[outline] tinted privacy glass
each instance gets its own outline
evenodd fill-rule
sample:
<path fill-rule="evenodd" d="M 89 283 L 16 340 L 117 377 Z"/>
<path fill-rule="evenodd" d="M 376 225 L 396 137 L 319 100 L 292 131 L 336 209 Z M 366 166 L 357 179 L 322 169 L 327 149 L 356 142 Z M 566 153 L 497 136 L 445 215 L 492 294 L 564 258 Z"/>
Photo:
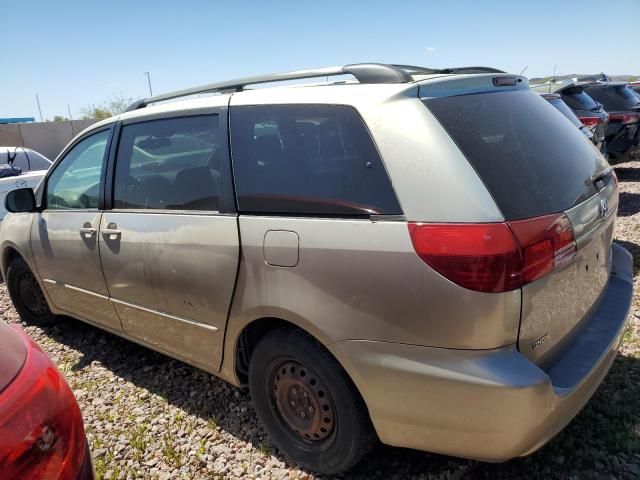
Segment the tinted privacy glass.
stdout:
<path fill-rule="evenodd" d="M 102 167 L 110 131 L 103 131 L 84 139 L 74 146 L 57 166 L 48 179 L 46 188 L 47 194 L 47 209 L 97 209 L 99 189 Z"/>
<path fill-rule="evenodd" d="M 423 100 L 446 129 L 481 177 L 507 220 L 527 218 L 565 210 L 594 194 L 595 189 L 589 178 L 602 171 L 606 166 L 604 159 L 580 131 L 537 94 L 528 90 L 465 95 Z"/>
<path fill-rule="evenodd" d="M 400 209 L 383 164 L 361 119 L 353 108 L 344 106 L 316 105 L 235 106 L 231 110 L 231 141 L 238 205 L 241 211 L 322 215 L 346 215 L 401 214 Z"/>
<path fill-rule="evenodd" d="M 114 208 L 131 209 L 168 209 L 217 211 L 221 190 L 220 164 L 225 158 L 225 143 L 220 132 L 218 115 L 202 115 L 198 116 L 156 120 L 123 126 L 120 139 L 115 174 L 114 197 Z"/>
<path fill-rule="evenodd" d="M 581 122 L 563 100 L 559 98 L 556 98 L 547 100 L 561 113 L 575 125 L 578 127 L 582 126 Z"/>
<path fill-rule="evenodd" d="M 586 91 L 592 98 L 603 104 L 606 110 L 628 110 L 640 104 L 640 101 L 636 95 L 625 85 L 612 86 L 610 85 L 593 84 L 588 86 Z"/>
<path fill-rule="evenodd" d="M 562 91 L 563 100 L 572 108 L 578 110 L 591 110 L 598 109 L 598 103 L 580 88 L 574 87 Z"/>

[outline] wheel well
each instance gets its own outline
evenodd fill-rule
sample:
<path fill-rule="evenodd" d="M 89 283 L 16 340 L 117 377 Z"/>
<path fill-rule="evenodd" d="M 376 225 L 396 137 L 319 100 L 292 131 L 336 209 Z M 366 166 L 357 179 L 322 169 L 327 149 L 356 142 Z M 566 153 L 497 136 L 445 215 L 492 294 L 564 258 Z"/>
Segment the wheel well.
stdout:
<path fill-rule="evenodd" d="M 295 329 L 307 332 L 303 329 L 294 324 L 284 320 L 276 318 L 263 318 L 254 321 L 247 325 L 240 334 L 236 343 L 235 356 L 235 372 L 241 384 L 246 385 L 248 382 L 248 373 L 251 356 L 257 344 L 265 335 L 274 330 L 282 328 Z"/>
<path fill-rule="evenodd" d="M 10 263 L 12 261 L 16 258 L 22 258 L 18 251 L 12 247 L 7 247 L 4 252 L 3 254 L 2 263 L 2 267 L 5 272 L 7 270 L 6 269 Z"/>

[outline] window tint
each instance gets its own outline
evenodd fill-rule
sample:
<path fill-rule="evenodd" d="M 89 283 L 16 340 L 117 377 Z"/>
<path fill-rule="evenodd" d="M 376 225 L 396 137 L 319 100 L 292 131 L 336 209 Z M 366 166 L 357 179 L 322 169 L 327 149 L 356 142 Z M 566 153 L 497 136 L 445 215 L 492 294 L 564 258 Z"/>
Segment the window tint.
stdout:
<path fill-rule="evenodd" d="M 583 126 L 581 122 L 573 112 L 562 99 L 558 98 L 554 98 L 552 99 L 548 99 L 549 103 L 551 104 L 561 113 L 575 125 L 579 127 Z"/>
<path fill-rule="evenodd" d="M 592 84 L 587 87 L 587 93 L 594 99 L 603 104 L 605 109 L 613 111 L 618 110 L 628 110 L 640 104 L 640 100 L 630 90 L 625 84 L 618 85 L 602 84 Z"/>
<path fill-rule="evenodd" d="M 26 150 L 20 147 L 12 148 L 0 153 L 0 164 L 7 164 L 10 158 L 13 158 L 13 166 L 20 168 L 22 172 L 25 172 L 39 170 L 47 170 L 51 165 L 50 161 L 40 154 L 32 150 Z"/>
<path fill-rule="evenodd" d="M 606 168 L 606 161 L 580 131 L 555 111 L 543 98 L 530 90 L 474 94 L 428 99 L 423 101 L 445 128 L 479 174 L 507 220 L 521 219 L 564 211 L 596 193 L 590 178 Z"/>
<path fill-rule="evenodd" d="M 344 106 L 313 105 L 234 106 L 231 110 L 231 140 L 238 206 L 241 211 L 263 213 L 331 215 L 401 214 L 400 208 L 381 160 L 361 119 L 353 108 Z"/>
<path fill-rule="evenodd" d="M 50 176 L 47 183 L 47 209 L 97 209 L 102 165 L 104 160 L 107 142 L 110 132 L 107 130 L 85 138 L 71 149 L 57 166 Z"/>
<path fill-rule="evenodd" d="M 598 108 L 598 104 L 581 88 L 577 87 L 571 87 L 563 90 L 561 93 L 564 101 L 572 108 L 578 110 L 593 110 Z"/>
<path fill-rule="evenodd" d="M 226 158 L 225 145 L 220 131 L 218 114 L 156 120 L 124 126 L 119 143 L 115 174 L 114 197 L 114 208 L 133 209 L 160 209 L 217 211 L 221 192 L 221 162 Z"/>

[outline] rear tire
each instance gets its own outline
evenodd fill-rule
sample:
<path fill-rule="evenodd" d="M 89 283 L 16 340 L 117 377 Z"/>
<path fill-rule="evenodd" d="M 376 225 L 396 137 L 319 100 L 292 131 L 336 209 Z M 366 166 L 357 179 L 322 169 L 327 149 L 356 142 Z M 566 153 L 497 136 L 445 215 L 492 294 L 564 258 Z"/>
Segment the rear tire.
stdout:
<path fill-rule="evenodd" d="M 352 467 L 371 449 L 377 438 L 371 424 L 366 406 L 355 386 L 335 359 L 326 349 L 308 334 L 294 329 L 279 329 L 268 333 L 258 344 L 251 357 L 249 372 L 249 385 L 256 411 L 272 441 L 291 461 L 312 471 L 327 475 L 340 473 Z"/>
<path fill-rule="evenodd" d="M 7 270 L 7 286 L 13 304 L 22 320 L 30 324 L 40 326 L 50 325 L 56 322 L 56 318 L 50 310 L 46 299 L 33 273 L 23 259 L 16 258 L 11 261 Z"/>

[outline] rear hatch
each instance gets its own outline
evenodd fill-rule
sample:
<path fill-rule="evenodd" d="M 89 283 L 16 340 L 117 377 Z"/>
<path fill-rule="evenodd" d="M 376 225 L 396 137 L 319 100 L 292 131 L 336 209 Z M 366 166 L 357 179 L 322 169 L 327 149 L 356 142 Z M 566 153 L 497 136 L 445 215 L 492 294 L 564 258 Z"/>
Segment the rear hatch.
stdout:
<path fill-rule="evenodd" d="M 577 128 L 536 93 L 520 88 L 501 88 L 497 86 L 467 94 L 429 95 L 429 88 L 421 88 L 420 95 L 424 103 L 445 128 L 480 176 L 521 245 L 523 235 L 533 237 L 549 234 L 549 228 L 559 230 L 551 233 L 562 239 L 562 249 L 555 250 L 556 243 L 537 243 L 534 248 L 550 248 L 551 262 L 522 285 L 522 309 L 518 347 L 523 354 L 539 364 L 553 361 L 554 355 L 566 345 L 597 303 L 610 274 L 610 252 L 617 200 L 617 187 L 615 178 L 605 159 Z M 531 231 L 547 224 L 547 233 Z M 524 249 L 522 255 L 544 253 Z M 546 219 L 558 220 L 551 224 Z"/>
<path fill-rule="evenodd" d="M 632 91 L 626 83 L 618 82 L 610 82 L 608 83 L 601 83 L 591 84 L 586 87 L 587 93 L 595 100 L 603 104 L 609 115 L 609 125 L 607 131 L 608 136 L 616 135 L 620 129 L 625 127 L 635 129 L 640 117 L 640 100 L 636 94 Z"/>
<path fill-rule="evenodd" d="M 16 377 L 23 365 L 26 359 L 27 351 L 25 344 L 21 336 L 15 330 L 5 323 L 0 320 L 0 393 Z"/>
<path fill-rule="evenodd" d="M 557 92 L 561 95 L 563 100 L 574 112 L 584 125 L 591 129 L 595 135 L 598 142 L 604 141 L 608 125 L 609 117 L 601 104 L 593 99 L 585 92 L 586 84 L 575 84 L 563 88 Z"/>

